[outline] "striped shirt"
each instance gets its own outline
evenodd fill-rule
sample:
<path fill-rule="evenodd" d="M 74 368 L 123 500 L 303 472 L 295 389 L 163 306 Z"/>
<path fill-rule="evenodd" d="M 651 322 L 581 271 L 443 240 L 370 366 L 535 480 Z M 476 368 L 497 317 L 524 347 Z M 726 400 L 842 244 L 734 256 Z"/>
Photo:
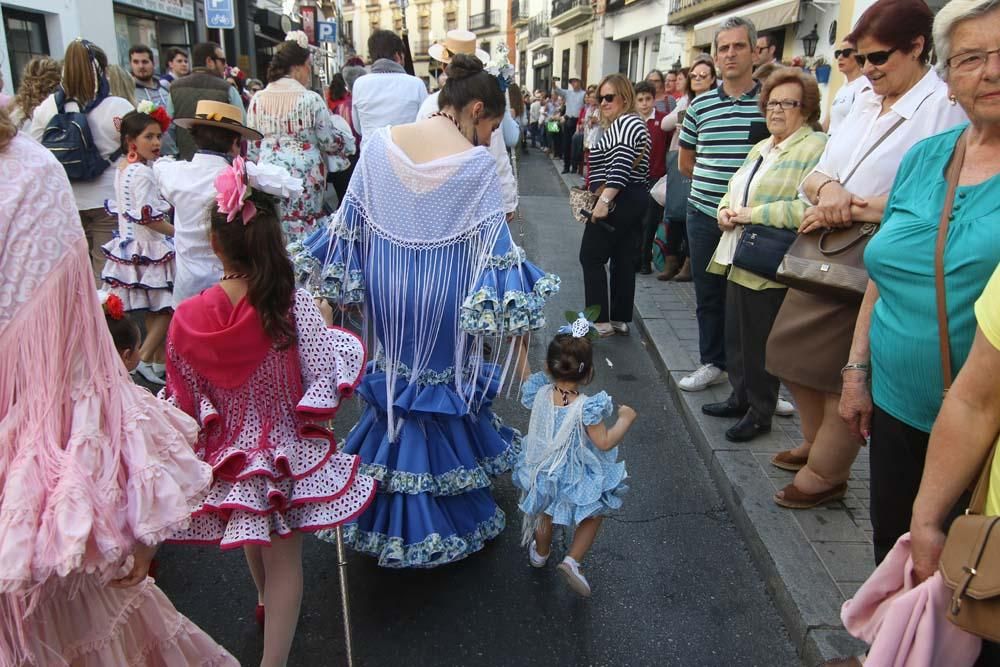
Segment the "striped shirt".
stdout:
<path fill-rule="evenodd" d="M 645 123 L 634 113 L 619 115 L 604 132 L 599 141 L 589 149 L 590 184 L 602 184 L 608 187 L 623 189 L 630 184 L 647 184 L 649 169 L 649 134 Z"/>
<path fill-rule="evenodd" d="M 717 215 L 718 204 L 727 191 L 730 178 L 743 163 L 751 149 L 758 143 L 769 136 L 765 120 L 757 106 L 761 86 L 758 82 L 754 88 L 737 98 L 729 97 L 721 86 L 696 97 L 687 109 L 681 130 L 679 147 L 695 151 L 696 157 L 689 202 L 698 210 L 714 219 Z"/>

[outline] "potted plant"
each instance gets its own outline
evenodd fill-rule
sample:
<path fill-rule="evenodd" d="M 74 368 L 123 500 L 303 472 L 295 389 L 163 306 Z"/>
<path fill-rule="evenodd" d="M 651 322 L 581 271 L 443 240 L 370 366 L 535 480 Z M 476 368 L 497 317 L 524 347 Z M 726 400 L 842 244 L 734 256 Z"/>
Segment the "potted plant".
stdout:
<path fill-rule="evenodd" d="M 816 59 L 814 63 L 814 72 L 817 82 L 821 84 L 828 84 L 831 73 L 831 67 L 822 56 Z"/>

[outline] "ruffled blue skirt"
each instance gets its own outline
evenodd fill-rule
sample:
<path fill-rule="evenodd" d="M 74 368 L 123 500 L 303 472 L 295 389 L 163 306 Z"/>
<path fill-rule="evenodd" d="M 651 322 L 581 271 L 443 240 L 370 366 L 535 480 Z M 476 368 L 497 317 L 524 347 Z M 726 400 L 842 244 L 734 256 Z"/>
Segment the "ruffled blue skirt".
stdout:
<path fill-rule="evenodd" d="M 395 568 L 430 568 L 457 561 L 481 549 L 486 541 L 497 536 L 505 527 L 505 516 L 492 497 L 489 488 L 492 477 L 510 470 L 520 448 L 520 434 L 500 421 L 490 408 L 499 386 L 484 367 L 472 404 L 480 408 L 470 411 L 450 382 L 411 385 L 403 377 L 397 380 L 394 405 L 396 418 L 404 420 L 396 442 L 389 441 L 386 396 L 386 374 L 372 364 L 357 391 L 367 405 L 358 423 L 345 439 L 343 451 L 361 457 L 360 472 L 378 479 L 378 494 L 368 510 L 354 523 L 344 527 L 345 542 L 355 550 L 377 557 L 380 566 Z M 331 540 L 331 534 L 319 535 Z"/>

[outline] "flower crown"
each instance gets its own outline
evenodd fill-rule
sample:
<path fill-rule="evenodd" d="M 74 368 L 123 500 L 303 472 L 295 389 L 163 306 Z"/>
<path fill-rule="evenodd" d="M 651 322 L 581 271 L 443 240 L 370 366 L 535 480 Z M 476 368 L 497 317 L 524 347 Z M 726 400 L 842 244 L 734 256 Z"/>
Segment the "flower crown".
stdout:
<path fill-rule="evenodd" d="M 236 157 L 231 165 L 218 174 L 214 183 L 217 193 L 216 198 L 218 210 L 227 216 L 227 222 L 231 222 L 240 214 L 244 225 L 248 224 L 257 213 L 258 206 L 274 207 L 273 197 L 288 198 L 302 192 L 302 179 L 294 177 L 285 169 L 277 165 L 248 162 L 241 157 Z"/>
<path fill-rule="evenodd" d="M 508 88 L 514 81 L 515 70 L 508 58 L 508 47 L 502 43 L 496 47 L 497 56 L 488 63 L 485 67 L 486 71 L 497 78 L 499 84 L 502 92 L 506 92 Z"/>
<path fill-rule="evenodd" d="M 287 33 L 284 41 L 294 41 L 301 47 L 304 49 L 309 49 L 310 45 L 308 36 L 303 30 L 294 30 Z"/>
<path fill-rule="evenodd" d="M 136 112 L 147 114 L 155 120 L 161 128 L 161 132 L 167 132 L 172 120 L 164 107 L 156 104 L 149 100 L 141 100 L 136 107 Z"/>
<path fill-rule="evenodd" d="M 125 316 L 124 304 L 121 299 L 115 294 L 99 291 L 98 293 L 104 314 L 114 320 L 122 320 Z"/>
<path fill-rule="evenodd" d="M 599 337 L 599 334 L 594 323 L 600 312 L 600 306 L 593 305 L 588 307 L 582 312 L 565 311 L 567 324 L 560 327 L 557 332 L 559 334 L 567 334 L 571 335 L 575 338 L 585 338 L 594 339 Z"/>

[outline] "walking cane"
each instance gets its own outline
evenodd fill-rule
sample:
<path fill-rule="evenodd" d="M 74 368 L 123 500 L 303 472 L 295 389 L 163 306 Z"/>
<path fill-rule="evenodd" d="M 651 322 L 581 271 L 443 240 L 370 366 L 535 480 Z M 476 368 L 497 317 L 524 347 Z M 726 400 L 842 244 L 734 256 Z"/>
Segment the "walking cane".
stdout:
<path fill-rule="evenodd" d="M 342 530 L 342 526 L 337 526 L 335 530 L 338 572 L 342 602 L 342 610 L 344 627 L 345 647 L 348 667 L 353 667 L 352 635 L 351 630 L 349 601 L 348 594 L 347 571 L 347 564 L 345 553 Z"/>

